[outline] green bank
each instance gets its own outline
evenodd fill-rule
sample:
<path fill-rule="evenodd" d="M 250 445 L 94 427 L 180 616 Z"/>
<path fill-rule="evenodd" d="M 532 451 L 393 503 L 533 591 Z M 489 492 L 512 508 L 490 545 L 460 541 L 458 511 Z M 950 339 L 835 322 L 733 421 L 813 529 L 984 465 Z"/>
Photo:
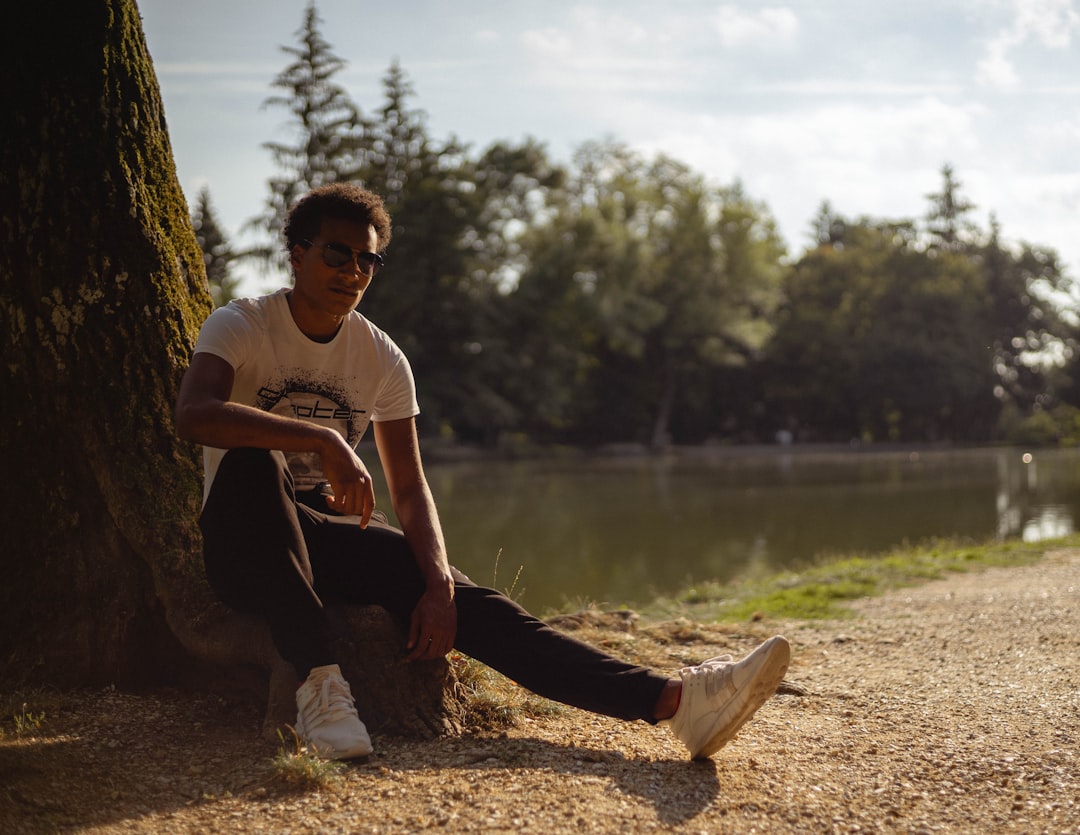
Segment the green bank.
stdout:
<path fill-rule="evenodd" d="M 838 619 L 851 616 L 849 601 L 881 594 L 891 590 L 944 577 L 951 573 L 977 571 L 991 567 L 1033 565 L 1056 550 L 1080 547 L 1080 533 L 1066 537 L 1032 542 L 1012 540 L 977 543 L 954 540 L 933 540 L 920 545 L 900 547 L 883 554 L 871 556 L 851 555 L 820 558 L 800 569 L 759 576 L 744 576 L 727 583 L 706 582 L 692 586 L 672 597 L 657 599 L 640 613 L 651 621 L 680 617 L 699 622 L 735 622 L 764 619 Z"/>

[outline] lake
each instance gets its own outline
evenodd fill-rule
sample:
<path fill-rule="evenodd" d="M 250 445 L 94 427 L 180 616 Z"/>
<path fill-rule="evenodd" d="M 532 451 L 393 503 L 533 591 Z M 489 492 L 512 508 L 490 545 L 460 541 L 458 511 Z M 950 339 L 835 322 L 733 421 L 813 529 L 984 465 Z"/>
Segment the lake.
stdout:
<path fill-rule="evenodd" d="M 703 580 L 728 580 L 744 573 L 797 567 L 820 555 L 881 553 L 894 546 L 938 537 L 1042 539 L 1072 533 L 1080 512 L 1080 451 L 999 449 L 859 451 L 761 447 L 682 450 L 662 456 L 596 457 L 549 460 L 432 462 L 426 467 L 443 523 L 452 562 L 476 582 L 506 590 L 535 612 L 585 602 L 638 605 Z M 379 482 L 381 478 L 373 450 L 362 455 Z M 389 503 L 381 492 L 378 505 L 385 510 Z"/>

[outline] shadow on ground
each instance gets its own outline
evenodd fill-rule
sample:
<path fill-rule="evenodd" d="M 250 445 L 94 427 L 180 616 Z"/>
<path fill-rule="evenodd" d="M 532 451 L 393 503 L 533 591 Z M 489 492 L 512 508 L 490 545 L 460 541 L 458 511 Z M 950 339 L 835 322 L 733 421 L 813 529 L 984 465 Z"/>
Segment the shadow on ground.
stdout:
<path fill-rule="evenodd" d="M 260 737 L 261 714 L 253 708 L 212 697 L 173 693 L 136 695 L 107 691 L 64 698 L 68 708 L 60 707 L 35 734 L 17 735 L 8 732 L 0 741 L 0 832 L 17 835 L 105 826 L 152 817 L 156 819 L 195 806 L 237 801 L 270 804 L 319 790 L 288 783 L 273 762 L 281 746 Z M 347 764 L 346 777 L 392 783 L 396 772 L 423 771 L 446 775 L 484 771 L 516 773 L 524 778 L 538 770 L 562 776 L 600 778 L 610 781 L 611 790 L 651 805 L 662 822 L 674 826 L 697 817 L 717 799 L 721 789 L 713 761 L 694 763 L 684 760 L 637 760 L 615 751 L 531 738 L 480 738 L 470 736 L 421 742 L 379 737 L 377 756 Z"/>

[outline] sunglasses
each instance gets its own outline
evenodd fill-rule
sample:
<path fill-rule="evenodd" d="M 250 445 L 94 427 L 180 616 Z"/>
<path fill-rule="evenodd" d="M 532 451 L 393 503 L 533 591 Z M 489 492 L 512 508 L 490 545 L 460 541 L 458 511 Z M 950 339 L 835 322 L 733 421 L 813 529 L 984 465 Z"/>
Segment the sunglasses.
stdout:
<path fill-rule="evenodd" d="M 325 265 L 332 268 L 339 268 L 347 264 L 351 264 L 355 261 L 361 272 L 373 277 L 383 265 L 383 258 L 377 252 L 355 251 L 345 244 L 337 242 L 327 242 L 321 244 L 322 250 L 321 255 Z M 316 242 L 306 239 L 300 242 L 309 247 L 315 246 Z"/>

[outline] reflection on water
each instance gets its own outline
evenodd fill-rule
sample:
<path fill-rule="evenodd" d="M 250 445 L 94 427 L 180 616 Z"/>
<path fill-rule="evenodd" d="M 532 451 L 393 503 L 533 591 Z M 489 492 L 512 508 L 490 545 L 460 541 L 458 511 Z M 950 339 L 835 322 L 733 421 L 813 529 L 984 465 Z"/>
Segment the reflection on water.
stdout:
<path fill-rule="evenodd" d="M 709 579 L 727 580 L 744 573 L 797 566 L 821 554 L 878 553 L 896 545 L 938 537 L 1043 539 L 1072 533 L 1080 504 L 1080 452 L 1039 450 L 1025 458 L 1023 451 L 1007 449 L 954 452 L 819 452 L 790 449 L 701 451 L 655 458 L 429 464 L 428 473 L 445 528 L 452 562 L 480 583 L 508 589 L 517 579 L 513 593 L 528 607 L 539 610 L 582 599 L 633 604 Z"/>
<path fill-rule="evenodd" d="M 1048 506 L 1039 510 L 1038 515 L 1024 523 L 1022 531 L 1022 539 L 1026 542 L 1032 542 L 1064 536 L 1074 532 L 1073 517 L 1069 509 L 1063 506 Z"/>
<path fill-rule="evenodd" d="M 1073 509 L 1067 504 L 1054 502 L 1054 498 L 1065 495 L 1076 480 L 1076 454 L 1072 451 L 1044 451 L 1037 454 L 1011 451 L 998 453 L 997 458 L 998 490 L 997 495 L 998 526 L 997 533 L 1001 539 L 1019 537 L 1028 543 L 1068 535 L 1075 531 Z M 1040 490 L 1040 466 L 1045 472 L 1045 485 Z"/>

